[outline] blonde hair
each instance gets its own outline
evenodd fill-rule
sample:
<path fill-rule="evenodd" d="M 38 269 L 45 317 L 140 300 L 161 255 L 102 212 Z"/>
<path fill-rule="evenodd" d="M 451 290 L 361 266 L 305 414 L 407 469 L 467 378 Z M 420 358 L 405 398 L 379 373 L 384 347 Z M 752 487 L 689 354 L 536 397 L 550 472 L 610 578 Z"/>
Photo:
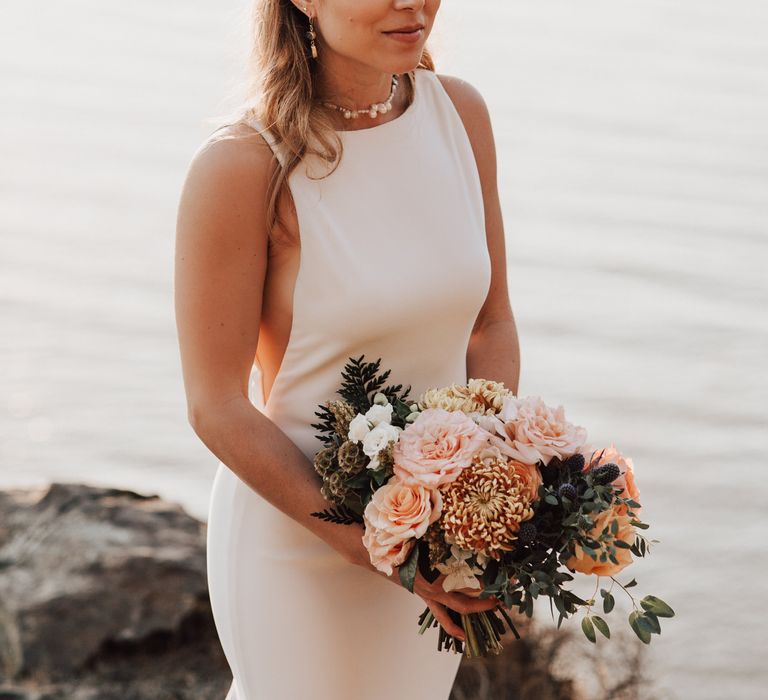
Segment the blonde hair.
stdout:
<path fill-rule="evenodd" d="M 278 221 L 278 202 L 292 172 L 306 155 L 315 155 L 332 167 L 323 177 L 331 174 L 338 166 L 343 153 L 343 145 L 327 110 L 317 108 L 315 103 L 317 64 L 311 55 L 306 33 L 309 26 L 307 17 L 289 0 L 255 0 L 251 18 L 251 50 L 244 98 L 236 109 L 232 121 L 218 127 L 250 122 L 254 117 L 269 131 L 284 156 L 282 164 L 279 160 L 270 178 L 267 193 L 267 228 L 270 240 L 274 240 Z M 425 45 L 418 67 L 434 71 L 435 67 L 431 54 Z M 413 82 L 407 84 L 408 103 L 413 99 Z"/>

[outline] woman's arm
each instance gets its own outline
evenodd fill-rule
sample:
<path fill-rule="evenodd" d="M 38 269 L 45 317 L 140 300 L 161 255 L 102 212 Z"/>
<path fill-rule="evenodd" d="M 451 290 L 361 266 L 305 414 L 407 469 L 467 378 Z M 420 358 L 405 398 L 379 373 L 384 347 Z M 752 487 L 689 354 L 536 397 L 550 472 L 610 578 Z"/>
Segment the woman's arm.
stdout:
<path fill-rule="evenodd" d="M 351 562 L 373 569 L 361 539 L 363 531 L 360 525 L 341 526 L 310 516 L 311 512 L 323 510 L 329 505 L 319 491 L 320 481 L 310 461 L 285 433 L 249 401 L 248 384 L 257 345 L 268 256 L 265 210 L 266 189 L 270 171 L 275 165 L 270 147 L 255 133 L 251 136 L 208 143 L 195 154 L 182 189 L 177 220 L 175 270 L 175 311 L 189 422 L 204 444 L 251 488 L 290 517 L 314 532 Z"/>
<path fill-rule="evenodd" d="M 495 145 L 490 115 L 481 93 L 468 82 L 454 76 L 438 75 L 461 117 L 473 149 L 482 187 L 487 244 L 491 262 L 491 282 L 487 297 L 479 312 L 468 344 L 466 365 L 468 378 L 482 378 L 502 382 L 517 395 L 519 387 L 520 369 L 520 351 L 518 334 L 508 294 L 504 229 L 497 185 L 497 165 Z"/>

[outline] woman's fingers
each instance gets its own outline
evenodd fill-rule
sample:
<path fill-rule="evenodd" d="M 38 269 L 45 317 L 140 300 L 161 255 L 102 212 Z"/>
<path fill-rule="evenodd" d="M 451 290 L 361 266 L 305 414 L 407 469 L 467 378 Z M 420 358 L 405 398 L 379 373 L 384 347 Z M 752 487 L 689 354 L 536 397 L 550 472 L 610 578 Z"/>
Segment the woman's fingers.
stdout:
<path fill-rule="evenodd" d="M 413 590 L 423 597 L 437 601 L 458 612 L 463 613 L 480 612 L 495 609 L 500 601 L 494 596 L 483 598 L 476 597 L 477 589 L 461 589 L 450 591 L 445 591 L 443 585 L 446 575 L 441 575 L 430 584 L 418 573 Z M 469 595 L 461 591 L 467 591 L 476 595 Z"/>
<path fill-rule="evenodd" d="M 455 623 L 449 615 L 445 606 L 437 601 L 429 599 L 425 599 L 425 601 L 435 617 L 445 630 L 449 634 L 465 641 L 463 628 Z"/>
<path fill-rule="evenodd" d="M 435 594 L 435 599 L 460 613 L 472 613 L 485 611 L 495 609 L 499 602 L 493 598 L 487 598 L 483 599 L 452 591 Z"/>

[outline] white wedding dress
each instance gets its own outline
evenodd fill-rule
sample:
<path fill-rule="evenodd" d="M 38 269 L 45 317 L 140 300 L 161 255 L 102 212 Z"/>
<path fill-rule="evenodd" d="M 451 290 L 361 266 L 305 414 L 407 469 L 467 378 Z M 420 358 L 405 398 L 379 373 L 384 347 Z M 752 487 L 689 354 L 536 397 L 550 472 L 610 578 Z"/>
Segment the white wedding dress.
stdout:
<path fill-rule="evenodd" d="M 339 168 L 326 179 L 310 180 L 302 162 L 288 180 L 297 210 L 301 242 L 300 265 L 294 293 L 293 323 L 286 352 L 266 405 L 256 365 L 251 378 L 251 400 L 311 459 L 321 444 L 312 425 L 319 404 L 336 397 L 342 368 L 349 357 L 382 358 L 381 369 L 391 368 L 390 383 L 411 384 L 414 399 L 427 388 L 466 382 L 466 351 L 470 332 L 489 288 L 490 273 L 480 181 L 469 139 L 452 101 L 433 71 L 415 70 L 415 98 L 397 119 L 358 131 L 340 131 L 345 150 Z M 210 500 L 207 537 L 207 560 L 210 597 L 217 630 L 234 678 L 226 700 L 447 700 L 463 654 L 437 650 L 437 627 L 418 635 L 418 615 L 427 607 L 421 598 L 361 567 L 351 565 L 327 543 L 262 498 L 220 461 Z M 283 157 L 269 135 L 265 134 L 278 157 Z"/>

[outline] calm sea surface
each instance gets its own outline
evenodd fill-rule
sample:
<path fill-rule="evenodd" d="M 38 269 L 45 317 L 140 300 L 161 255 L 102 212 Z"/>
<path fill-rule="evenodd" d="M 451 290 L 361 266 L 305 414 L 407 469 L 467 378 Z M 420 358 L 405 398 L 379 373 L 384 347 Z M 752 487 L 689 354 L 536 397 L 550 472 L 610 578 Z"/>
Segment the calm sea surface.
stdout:
<path fill-rule="evenodd" d="M 635 459 L 650 533 L 663 542 L 635 570 L 643 590 L 667 598 L 679 613 L 649 649 L 669 698 L 710 700 L 763 698 L 768 680 L 763 605 L 767 552 L 765 459 L 768 335 L 768 4 L 760 0 L 669 0 L 524 3 L 505 0 L 444 0 L 431 41 L 440 71 L 465 77 L 483 92 L 493 118 L 508 252 L 510 289 L 523 347 L 521 392 L 566 405 L 570 419 L 589 428 L 592 443 L 614 442 Z M 129 487 L 174 498 L 203 519 L 216 462 L 186 424 L 172 303 L 173 238 L 178 194 L 191 155 L 212 128 L 203 120 L 227 106 L 245 53 L 248 2 L 70 0 L 67 4 L 27 2 L 6 7 L 0 55 L 0 323 L 0 486 L 72 480 Z"/>

